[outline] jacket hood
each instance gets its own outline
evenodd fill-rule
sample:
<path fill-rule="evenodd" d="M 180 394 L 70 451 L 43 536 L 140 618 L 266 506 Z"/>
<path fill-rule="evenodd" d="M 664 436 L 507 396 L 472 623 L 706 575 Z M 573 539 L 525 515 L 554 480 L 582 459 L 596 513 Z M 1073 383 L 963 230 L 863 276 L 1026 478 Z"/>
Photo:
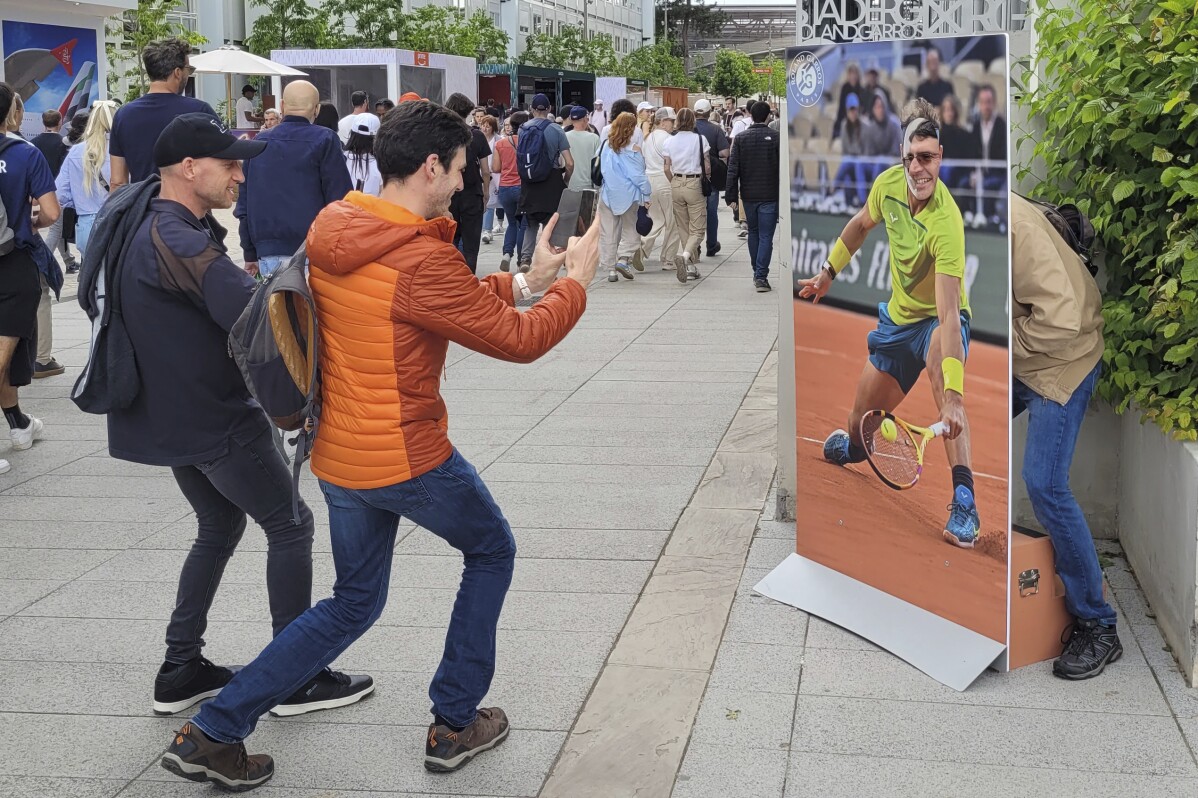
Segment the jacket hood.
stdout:
<path fill-rule="evenodd" d="M 404 208 L 354 190 L 342 200 L 330 204 L 319 213 L 308 234 L 306 243 L 309 260 L 324 271 L 334 274 L 344 274 L 381 259 L 385 255 L 407 244 L 419 236 L 426 236 L 452 244 L 456 223 L 445 216 L 427 221 Z"/>

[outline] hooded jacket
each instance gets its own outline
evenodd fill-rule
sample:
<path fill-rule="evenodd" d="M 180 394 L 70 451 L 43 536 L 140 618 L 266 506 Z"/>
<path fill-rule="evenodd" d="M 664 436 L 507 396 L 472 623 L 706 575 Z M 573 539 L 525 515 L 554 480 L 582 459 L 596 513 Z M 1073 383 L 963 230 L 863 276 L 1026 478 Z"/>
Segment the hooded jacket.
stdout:
<path fill-rule="evenodd" d="M 1064 405 L 1102 358 L 1104 352 L 1102 298 L 1096 282 L 1081 259 L 1057 232 L 1038 207 L 1013 192 L 1010 196 L 1012 255 L 1012 349 L 1014 377 L 1045 399 Z"/>
<path fill-rule="evenodd" d="M 879 92 L 874 95 L 874 102 L 880 99 L 885 110 L 883 123 L 878 123 L 871 107 L 866 112 L 861 136 L 865 156 L 883 156 L 896 159 L 902 154 L 902 131 L 900 122 L 893 113 L 885 94 Z"/>
<path fill-rule="evenodd" d="M 402 207 L 353 191 L 343 200 L 331 204 L 318 215 L 307 237 L 311 287 L 320 327 L 322 382 L 322 409 L 311 466 L 317 477 L 347 489 L 368 489 L 388 486 L 415 478 L 442 464 L 452 455 L 446 407 L 439 390 L 449 341 L 501 360 L 525 363 L 538 359 L 562 340 L 578 321 L 586 307 L 586 289 L 573 279 L 557 280 L 534 307 L 523 313 L 514 307 L 511 273 L 497 273 L 477 280 L 452 242 L 457 225 L 448 216 L 426 220 Z"/>

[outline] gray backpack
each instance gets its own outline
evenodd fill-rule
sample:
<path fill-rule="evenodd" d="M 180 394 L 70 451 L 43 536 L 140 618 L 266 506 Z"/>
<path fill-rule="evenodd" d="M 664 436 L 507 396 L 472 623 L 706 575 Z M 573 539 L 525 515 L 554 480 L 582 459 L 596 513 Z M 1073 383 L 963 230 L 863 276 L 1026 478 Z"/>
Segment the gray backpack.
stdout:
<path fill-rule="evenodd" d="M 299 476 L 302 465 L 308 458 L 315 438 L 319 413 L 319 339 L 316 312 L 306 276 L 306 248 L 302 246 L 289 261 L 265 279 L 256 289 L 247 307 L 231 328 L 228 349 L 244 378 L 248 389 L 278 428 L 298 433 L 290 442 L 297 446 L 293 464 L 293 520 L 298 523 Z"/>
<path fill-rule="evenodd" d="M 0 257 L 9 254 L 15 247 L 15 232 L 10 226 L 4 206 L 0 202 Z M 17 143 L 16 140 L 3 135 L 0 139 L 0 155 L 9 147 Z"/>

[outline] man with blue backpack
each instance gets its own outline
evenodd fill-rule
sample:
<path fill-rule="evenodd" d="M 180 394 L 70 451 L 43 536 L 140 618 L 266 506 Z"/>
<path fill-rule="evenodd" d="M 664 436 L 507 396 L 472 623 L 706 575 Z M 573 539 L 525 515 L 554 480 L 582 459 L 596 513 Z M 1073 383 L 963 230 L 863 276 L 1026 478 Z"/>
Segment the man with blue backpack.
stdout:
<path fill-rule="evenodd" d="M 520 272 L 528 272 L 535 249 L 540 229 L 556 212 L 562 194 L 573 173 L 575 167 L 566 133 L 549 115 L 550 104 L 546 95 L 537 93 L 532 102 L 532 118 L 521 127 L 518 134 L 517 155 L 517 168 L 521 181 L 521 193 L 518 208 L 527 218 L 527 226 L 520 251 Z"/>

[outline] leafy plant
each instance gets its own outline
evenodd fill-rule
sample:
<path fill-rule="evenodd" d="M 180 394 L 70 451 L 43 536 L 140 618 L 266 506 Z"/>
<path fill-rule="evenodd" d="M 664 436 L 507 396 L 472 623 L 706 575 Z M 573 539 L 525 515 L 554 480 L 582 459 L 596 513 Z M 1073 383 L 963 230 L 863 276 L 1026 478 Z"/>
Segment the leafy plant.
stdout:
<path fill-rule="evenodd" d="M 1121 413 L 1133 406 L 1177 439 L 1198 440 L 1198 92 L 1198 8 L 1191 0 L 1080 0 L 1057 8 L 1048 0 L 1037 0 L 1038 76 L 1020 101 L 1045 128 L 1032 150 L 1043 166 L 1039 194 L 1052 201 L 1072 200 L 1093 220 L 1109 278 L 1105 291 L 1105 370 L 1098 392 Z M 1029 164 L 1019 172 L 1021 178 L 1033 172 Z"/>
<path fill-rule="evenodd" d="M 567 25 L 561 27 L 557 34 L 537 33 L 529 36 L 526 41 L 526 48 L 519 61 L 530 66 L 559 69 L 572 69 L 590 72 L 597 75 L 613 75 L 617 73 L 619 65 L 611 35 L 602 34 L 590 39 L 584 39 L 581 29 Z"/>
<path fill-rule="evenodd" d="M 126 77 L 130 82 L 124 99 L 128 101 L 145 93 L 150 82 L 141 59 L 142 49 L 152 41 L 179 36 L 194 46 L 208 42 L 205 37 L 192 31 L 171 15 L 182 7 L 180 0 L 139 0 L 137 7 L 106 21 L 106 56 L 108 63 L 108 88 L 110 95 L 118 96 L 120 80 Z"/>
<path fill-rule="evenodd" d="M 747 54 L 729 49 L 720 49 L 716 55 L 711 82 L 711 90 L 720 96 L 743 97 L 756 93 L 759 77 L 753 73 L 754 64 Z"/>
<path fill-rule="evenodd" d="M 674 54 L 673 42 L 669 40 L 661 40 L 652 45 L 639 48 L 630 53 L 622 62 L 623 75 L 628 78 L 647 80 L 651 86 L 691 87 L 692 81 L 687 75 L 682 59 Z"/>
<path fill-rule="evenodd" d="M 318 49 L 336 46 L 330 26 L 329 12 L 324 7 L 311 5 L 305 0 L 249 0 L 252 6 L 269 8 L 267 12 L 254 21 L 250 35 L 245 40 L 246 48 L 258 55 L 269 58 L 272 49 L 300 48 Z"/>
<path fill-rule="evenodd" d="M 784 96 L 786 91 L 787 68 L 783 59 L 771 55 L 756 64 L 757 69 L 770 69 L 771 73 L 754 73 L 757 80 L 756 92 L 773 96 Z"/>
<path fill-rule="evenodd" d="M 415 9 L 406 15 L 404 23 L 404 34 L 401 46 L 407 49 L 472 57 L 483 63 L 503 62 L 507 60 L 507 49 L 510 39 L 507 33 L 496 27 L 486 12 L 479 10 L 467 18 L 460 10 L 438 6 L 428 5 Z"/>
<path fill-rule="evenodd" d="M 337 16 L 332 25 L 332 34 L 338 47 L 353 48 L 397 48 L 404 35 L 406 18 L 401 5 L 390 0 L 340 0 L 335 4 L 329 4 L 330 11 Z"/>

